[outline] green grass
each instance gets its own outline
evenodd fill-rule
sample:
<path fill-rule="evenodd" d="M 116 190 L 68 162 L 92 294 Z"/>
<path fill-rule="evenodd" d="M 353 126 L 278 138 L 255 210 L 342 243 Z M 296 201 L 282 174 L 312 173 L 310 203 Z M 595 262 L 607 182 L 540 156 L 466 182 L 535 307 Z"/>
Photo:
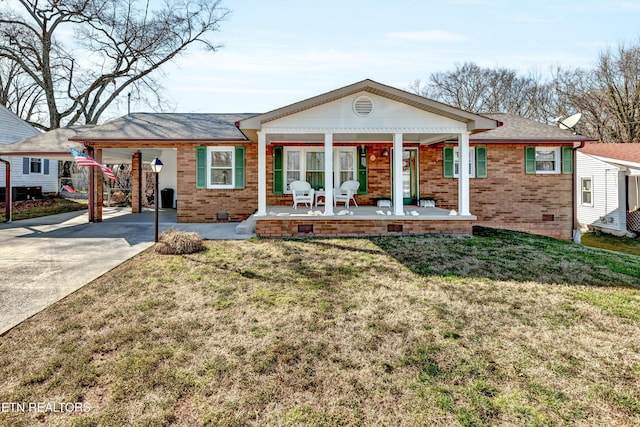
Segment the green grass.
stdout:
<path fill-rule="evenodd" d="M 146 251 L 10 331 L 0 339 L 0 402 L 82 402 L 92 410 L 82 413 L 0 413 L 0 425 L 5 426 L 143 426 L 341 426 L 400 425 L 491 426 L 638 425 L 640 421 L 640 345 L 635 338 L 640 334 L 640 257 L 600 250 L 524 233 L 479 229 L 475 238 L 405 236 L 396 238 L 220 241 L 206 241 L 206 252 L 172 257 Z"/>
<path fill-rule="evenodd" d="M 585 233 L 581 239 L 581 243 L 587 246 L 615 251 L 640 256 L 640 239 L 636 238 L 634 239 L 626 237 L 619 237 L 598 233 Z"/>
<path fill-rule="evenodd" d="M 13 203 L 11 216 L 13 220 L 18 220 L 35 218 L 50 215 L 87 209 L 87 201 L 80 199 L 76 200 L 54 197 L 56 198 L 49 198 L 33 201 L 21 201 Z M 6 221 L 5 211 L 3 203 L 0 215 L 0 222 Z"/>

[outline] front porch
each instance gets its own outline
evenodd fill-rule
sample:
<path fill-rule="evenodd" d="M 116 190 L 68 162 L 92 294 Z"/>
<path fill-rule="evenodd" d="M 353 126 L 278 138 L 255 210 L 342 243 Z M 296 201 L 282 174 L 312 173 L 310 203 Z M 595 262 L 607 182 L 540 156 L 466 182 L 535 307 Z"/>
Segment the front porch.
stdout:
<path fill-rule="evenodd" d="M 472 235 L 472 225 L 477 218 L 473 215 L 460 215 L 451 211 L 434 207 L 426 208 L 404 205 L 403 210 L 403 215 L 397 215 L 389 208 L 381 208 L 373 206 L 362 206 L 345 209 L 339 206 L 335 208 L 335 215 L 325 216 L 322 209 L 299 207 L 295 209 L 289 206 L 268 206 L 266 215 L 254 215 L 247 221 L 255 221 L 255 235 L 262 237 L 308 237 L 312 236 L 335 237 L 362 236 L 444 234 L 451 235 Z"/>

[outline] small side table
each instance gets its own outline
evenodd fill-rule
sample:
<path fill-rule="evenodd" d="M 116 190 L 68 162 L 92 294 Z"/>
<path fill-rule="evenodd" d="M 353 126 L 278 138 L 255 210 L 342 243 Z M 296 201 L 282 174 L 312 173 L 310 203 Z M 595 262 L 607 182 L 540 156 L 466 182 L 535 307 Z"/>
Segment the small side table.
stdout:
<path fill-rule="evenodd" d="M 320 204 L 324 205 L 326 202 L 325 191 L 323 190 L 317 190 L 315 191 L 314 202 L 314 203 L 317 208 Z"/>

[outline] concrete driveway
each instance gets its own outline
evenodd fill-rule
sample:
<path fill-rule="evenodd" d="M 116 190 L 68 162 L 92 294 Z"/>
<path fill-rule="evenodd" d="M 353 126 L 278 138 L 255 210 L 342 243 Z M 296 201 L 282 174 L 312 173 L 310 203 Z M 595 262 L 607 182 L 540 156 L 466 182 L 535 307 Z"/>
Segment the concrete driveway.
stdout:
<path fill-rule="evenodd" d="M 89 224 L 86 211 L 54 215 L 46 217 L 0 224 L 0 336 L 21 322 L 109 271 L 153 244 L 153 210 L 133 215 L 127 210 L 105 207 L 103 223 Z M 175 210 L 161 211 L 159 223 L 160 231 L 171 228 L 198 232 L 206 239 L 239 239 L 253 236 L 235 234 L 235 224 L 175 224 Z"/>

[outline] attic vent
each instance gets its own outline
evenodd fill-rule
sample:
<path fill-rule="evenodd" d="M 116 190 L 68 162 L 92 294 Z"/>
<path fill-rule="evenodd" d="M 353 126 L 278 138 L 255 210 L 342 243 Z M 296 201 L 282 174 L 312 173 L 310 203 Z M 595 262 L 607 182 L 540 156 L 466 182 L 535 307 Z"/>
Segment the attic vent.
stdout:
<path fill-rule="evenodd" d="M 369 97 L 365 96 L 361 96 L 356 98 L 353 104 L 353 108 L 355 113 L 359 116 L 364 117 L 368 116 L 373 110 L 373 101 Z"/>

